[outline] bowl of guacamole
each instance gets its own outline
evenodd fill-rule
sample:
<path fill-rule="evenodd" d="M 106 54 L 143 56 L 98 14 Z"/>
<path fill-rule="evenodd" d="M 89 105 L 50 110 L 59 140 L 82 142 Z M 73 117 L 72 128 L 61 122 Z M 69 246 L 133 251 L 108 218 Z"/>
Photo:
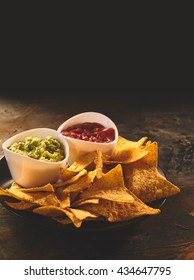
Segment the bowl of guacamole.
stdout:
<path fill-rule="evenodd" d="M 25 131 L 13 136 L 5 141 L 2 146 L 4 153 L 5 157 L 7 161 L 10 172 L 14 181 L 20 185 L 24 187 L 36 187 L 41 186 L 48 183 L 55 183 L 59 178 L 60 172 L 60 168 L 66 166 L 68 161 L 69 155 L 69 147 L 67 141 L 56 130 L 48 128 L 36 128 Z"/>
<path fill-rule="evenodd" d="M 65 157 L 64 151 L 61 144 L 58 140 L 51 136 L 48 136 L 44 139 L 37 137 L 28 136 L 22 141 L 15 142 L 13 143 L 8 147 L 7 148 L 12 151 L 35 159 L 44 161 L 49 162 L 57 162 L 63 160 Z"/>

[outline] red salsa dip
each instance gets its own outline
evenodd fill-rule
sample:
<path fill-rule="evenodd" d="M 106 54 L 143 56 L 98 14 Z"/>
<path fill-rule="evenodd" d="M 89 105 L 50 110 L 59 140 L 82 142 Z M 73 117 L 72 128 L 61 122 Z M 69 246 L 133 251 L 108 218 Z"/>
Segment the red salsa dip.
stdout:
<path fill-rule="evenodd" d="M 83 122 L 85 123 L 81 123 L 73 125 L 61 131 L 62 135 L 73 138 L 86 141 L 103 143 L 107 143 L 111 142 L 115 140 L 115 130 L 112 128 L 105 128 L 102 124 L 95 122 Z"/>

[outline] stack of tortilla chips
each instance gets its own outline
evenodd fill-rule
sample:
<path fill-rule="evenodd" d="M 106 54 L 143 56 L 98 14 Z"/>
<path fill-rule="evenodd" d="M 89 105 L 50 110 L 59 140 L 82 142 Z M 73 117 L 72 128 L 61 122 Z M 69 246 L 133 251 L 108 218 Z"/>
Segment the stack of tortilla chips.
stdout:
<path fill-rule="evenodd" d="M 116 222 L 127 221 L 142 216 L 159 214 L 161 210 L 153 208 L 148 203 L 179 193 L 180 189 L 169 181 L 158 172 L 158 142 L 152 142 L 146 137 L 141 138 L 138 142 L 131 141 L 119 136 L 115 150 L 111 156 L 105 155 L 99 150 L 85 154 L 81 157 L 69 167 L 61 169 L 60 180 L 55 184 L 49 184 L 34 188 L 24 188 L 20 186 L 15 182 L 7 189 L 0 188 L 0 197 L 9 207 L 23 211 L 30 211 L 37 214 L 49 217 L 63 224 L 72 224 L 77 228 L 81 227 L 83 221 L 94 220 L 104 220 L 110 222 Z"/>

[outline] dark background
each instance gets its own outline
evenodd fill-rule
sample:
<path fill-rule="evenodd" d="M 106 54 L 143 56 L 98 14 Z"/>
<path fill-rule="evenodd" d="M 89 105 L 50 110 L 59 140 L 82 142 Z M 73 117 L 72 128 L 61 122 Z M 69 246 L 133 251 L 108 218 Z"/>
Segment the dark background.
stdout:
<path fill-rule="evenodd" d="M 143 91 L 132 91 L 128 90 L 124 91 L 120 90 L 115 91 L 113 90 L 68 90 L 54 91 L 44 90 L 46 91 L 22 90 L 0 90 L 1 97 L 9 98 L 15 100 L 34 101 L 38 101 L 42 103 L 48 99 L 53 100 L 60 101 L 60 100 L 64 102 L 69 100 L 75 103 L 79 102 L 84 103 L 91 102 L 99 103 L 103 103 L 103 101 L 109 101 L 109 106 L 116 101 L 118 105 L 126 102 L 126 101 L 132 104 L 147 105 L 153 105 L 157 104 L 164 105 L 168 106 L 169 105 L 185 103 L 188 104 L 194 103 L 194 91 L 177 91 L 179 90 L 171 91 L 151 91 L 147 90 Z"/>

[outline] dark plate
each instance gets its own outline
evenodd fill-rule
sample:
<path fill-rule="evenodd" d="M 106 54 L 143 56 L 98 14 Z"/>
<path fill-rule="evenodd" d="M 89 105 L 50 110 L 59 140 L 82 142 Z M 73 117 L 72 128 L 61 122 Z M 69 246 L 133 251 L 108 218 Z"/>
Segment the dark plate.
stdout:
<path fill-rule="evenodd" d="M 129 221 L 112 223 L 105 221 L 100 220 L 98 221 L 91 221 L 83 222 L 82 226 L 80 228 L 76 228 L 73 224 L 65 225 L 61 224 L 49 218 L 27 211 L 16 210 L 11 208 L 4 203 L 0 198 L 0 201 L 5 208 L 16 215 L 31 222 L 49 227 L 53 227 L 61 229 L 79 231 L 99 231 L 110 230 L 124 227 L 134 225 L 135 223 L 139 223 L 143 219 L 150 216 L 144 216 L 136 218 L 133 219 Z M 2 157 L 0 161 L 0 185 L 2 188 L 6 188 L 10 187 L 11 183 L 13 182 L 5 157 Z M 154 208 L 161 208 L 164 203 L 165 203 L 166 199 L 165 198 L 153 202 L 148 205 Z M 159 167 L 159 171 L 165 178 L 165 175 L 163 171 Z"/>

